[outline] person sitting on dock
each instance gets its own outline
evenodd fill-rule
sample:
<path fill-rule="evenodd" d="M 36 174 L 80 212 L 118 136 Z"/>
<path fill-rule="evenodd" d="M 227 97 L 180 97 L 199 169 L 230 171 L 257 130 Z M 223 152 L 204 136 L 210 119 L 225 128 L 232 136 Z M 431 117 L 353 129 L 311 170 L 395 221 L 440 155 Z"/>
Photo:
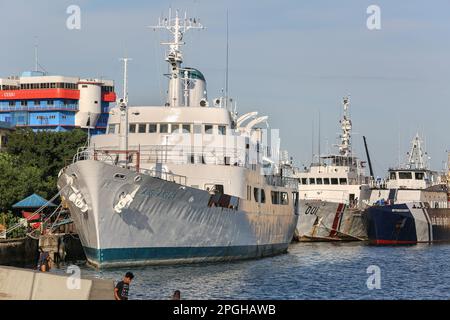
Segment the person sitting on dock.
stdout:
<path fill-rule="evenodd" d="M 114 295 L 116 300 L 128 300 L 129 288 L 129 286 L 131 282 L 134 277 L 133 273 L 129 272 L 127 272 L 124 277 L 122 281 L 118 282 L 114 290 Z"/>
<path fill-rule="evenodd" d="M 51 268 L 51 263 L 50 265 L 51 259 L 49 253 L 42 250 L 42 248 L 40 248 L 40 254 L 38 262 L 37 269 L 42 272 L 48 272 Z"/>

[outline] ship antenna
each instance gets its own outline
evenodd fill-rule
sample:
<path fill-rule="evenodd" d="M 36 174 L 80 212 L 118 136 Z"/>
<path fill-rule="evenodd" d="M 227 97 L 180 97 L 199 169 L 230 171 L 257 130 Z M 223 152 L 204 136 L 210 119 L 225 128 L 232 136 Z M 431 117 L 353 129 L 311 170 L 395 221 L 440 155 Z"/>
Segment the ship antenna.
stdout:
<path fill-rule="evenodd" d="M 181 105 L 182 97 L 182 88 L 181 65 L 183 61 L 183 56 L 180 47 L 186 43 L 183 41 L 183 37 L 186 32 L 191 29 L 205 29 L 198 18 L 187 18 L 187 14 L 184 15 L 184 19 L 180 18 L 178 11 L 177 9 L 174 18 L 172 17 L 172 9 L 169 7 L 169 17 L 159 19 L 158 25 L 149 27 L 155 30 L 167 29 L 173 36 L 173 42 L 162 42 L 161 45 L 168 45 L 169 49 L 165 59 L 170 64 L 168 106 L 177 106 Z"/>
<path fill-rule="evenodd" d="M 226 109 L 228 109 L 229 89 L 229 17 L 228 10 L 227 8 L 226 21 L 226 77 L 225 92 L 225 96 L 226 100 L 225 105 Z"/>
<path fill-rule="evenodd" d="M 128 62 L 133 59 L 126 57 L 120 59 L 124 63 L 123 84 L 123 95 L 119 102 L 119 107 L 121 112 L 120 129 L 120 150 L 125 152 L 125 159 L 122 154 L 122 160 L 125 164 L 126 168 L 128 164 L 128 133 L 129 129 L 128 120 Z"/>
<path fill-rule="evenodd" d="M 349 100 L 349 96 L 343 98 L 343 111 L 344 109 L 343 117 L 340 122 L 341 122 L 342 134 L 341 139 L 341 143 L 339 146 L 339 150 L 340 154 L 344 156 L 348 156 L 351 155 L 351 135 L 352 125 L 349 112 L 349 107 L 350 103 Z"/>
<path fill-rule="evenodd" d="M 320 111 L 319 109 L 318 122 L 318 153 L 319 167 L 321 164 L 321 122 Z"/>

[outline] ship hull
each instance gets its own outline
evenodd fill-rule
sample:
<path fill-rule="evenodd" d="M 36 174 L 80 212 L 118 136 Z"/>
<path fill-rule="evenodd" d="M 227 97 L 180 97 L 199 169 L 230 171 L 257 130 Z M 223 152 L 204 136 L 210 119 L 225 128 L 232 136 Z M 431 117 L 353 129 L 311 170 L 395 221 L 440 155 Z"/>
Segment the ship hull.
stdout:
<path fill-rule="evenodd" d="M 295 235 L 296 241 L 359 241 L 367 239 L 366 227 L 362 218 L 361 211 L 347 207 L 344 203 L 339 203 L 315 200 L 300 200 L 300 214 L 296 229 Z"/>
<path fill-rule="evenodd" d="M 419 243 L 450 242 L 450 209 L 446 208 L 424 208 L 411 204 L 394 204 L 396 205 L 378 206 L 374 206 L 367 209 L 364 213 L 364 219 L 366 220 L 369 242 L 376 245 L 411 245 Z"/>
<path fill-rule="evenodd" d="M 192 263 L 257 258 L 274 255 L 286 252 L 293 235 L 298 217 L 292 209 L 292 214 L 251 213 L 233 209 L 207 206 L 211 197 L 208 192 L 114 166 L 99 161 L 86 160 L 75 163 L 65 168 L 58 179 L 58 186 L 70 211 L 82 243 L 89 263 L 99 268 L 118 266 Z M 127 197 L 132 199 L 119 213 L 116 211 L 119 201 Z"/>

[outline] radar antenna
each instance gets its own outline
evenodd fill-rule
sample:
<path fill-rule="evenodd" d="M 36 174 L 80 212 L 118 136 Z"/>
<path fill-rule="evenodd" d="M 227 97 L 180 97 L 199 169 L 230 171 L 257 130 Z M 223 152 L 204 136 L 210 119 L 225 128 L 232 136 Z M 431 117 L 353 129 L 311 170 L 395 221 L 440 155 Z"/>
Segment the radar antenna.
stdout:
<path fill-rule="evenodd" d="M 182 72 L 181 65 L 183 61 L 183 56 L 180 47 L 186 43 L 183 41 L 183 37 L 186 32 L 192 29 L 205 29 L 198 18 L 187 18 L 187 12 L 184 13 L 184 18 L 180 18 L 178 10 L 176 10 L 174 18 L 172 15 L 172 9 L 169 9 L 169 14 L 168 18 L 159 18 L 158 25 L 149 27 L 154 29 L 154 31 L 163 29 L 168 30 L 173 36 L 173 42 L 162 42 L 161 45 L 168 45 L 169 49 L 165 59 L 170 65 L 169 83 L 168 106 L 180 106 L 182 102 L 183 90 L 182 81 L 183 75 L 180 73 Z"/>

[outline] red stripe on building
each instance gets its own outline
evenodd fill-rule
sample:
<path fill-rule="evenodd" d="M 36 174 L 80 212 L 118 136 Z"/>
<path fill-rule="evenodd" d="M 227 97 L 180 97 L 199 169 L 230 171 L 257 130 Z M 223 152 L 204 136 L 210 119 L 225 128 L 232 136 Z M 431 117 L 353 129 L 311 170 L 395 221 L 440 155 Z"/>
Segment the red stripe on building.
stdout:
<path fill-rule="evenodd" d="M 79 90 L 63 89 L 58 88 L 56 89 L 43 89 L 21 90 L 0 90 L 0 100 L 20 100 L 43 99 L 59 99 L 57 98 L 68 99 L 79 100 L 80 94 Z"/>
<path fill-rule="evenodd" d="M 103 92 L 102 95 L 102 101 L 109 102 L 115 102 L 116 100 L 116 94 L 113 92 Z"/>
<path fill-rule="evenodd" d="M 335 216 L 333 222 L 331 231 L 329 236 L 332 237 L 336 236 L 337 232 L 337 230 L 340 219 L 344 206 L 344 204 L 343 203 L 339 203 L 337 208 Z"/>

